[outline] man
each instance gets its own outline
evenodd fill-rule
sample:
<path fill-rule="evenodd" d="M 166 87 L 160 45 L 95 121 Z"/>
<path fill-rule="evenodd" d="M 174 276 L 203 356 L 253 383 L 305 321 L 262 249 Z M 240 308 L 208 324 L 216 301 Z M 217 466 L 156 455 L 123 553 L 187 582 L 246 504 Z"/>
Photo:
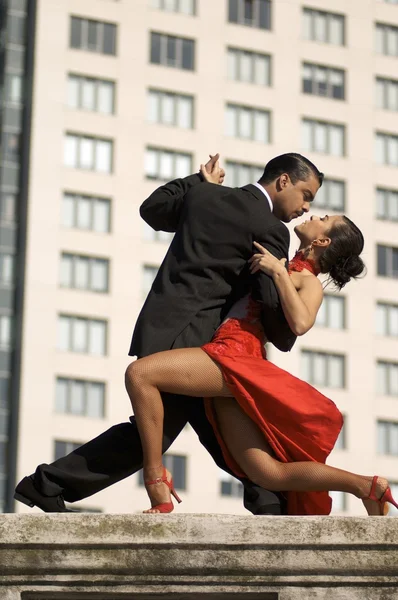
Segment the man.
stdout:
<path fill-rule="evenodd" d="M 245 294 L 251 285 L 255 297 L 263 303 L 263 322 L 267 338 L 284 351 L 290 350 L 295 339 L 285 320 L 272 279 L 263 273 L 250 277 L 247 262 L 253 252 L 253 241 L 259 242 L 278 258 L 288 258 L 289 232 L 283 224 L 309 211 L 310 204 L 322 182 L 323 174 L 305 157 L 291 153 L 274 158 L 266 166 L 259 183 L 241 188 L 228 188 L 205 183 L 200 173 L 175 180 L 157 189 L 141 206 L 140 212 L 145 221 L 155 229 L 176 233 L 137 321 L 129 354 L 141 357 L 166 349 L 199 346 L 209 341 L 235 300 Z M 71 502 L 83 499 L 132 474 L 142 468 L 142 451 L 137 427 L 133 416 L 129 422 L 117 425 L 71 453 L 49 465 L 40 465 L 33 476 L 23 478 L 16 488 L 15 498 L 31 506 L 36 505 L 46 512 L 65 512 L 64 499 Z M 182 396 L 164 394 L 164 430 L 163 451 L 167 450 L 188 421 L 218 465 L 229 472 L 212 429 L 205 416 L 203 400 L 188 401 Z M 245 507 L 255 514 L 278 514 L 282 513 L 281 496 L 258 487 L 248 480 L 243 480 Z M 210 171 L 217 166 L 218 154 L 206 166 Z"/>

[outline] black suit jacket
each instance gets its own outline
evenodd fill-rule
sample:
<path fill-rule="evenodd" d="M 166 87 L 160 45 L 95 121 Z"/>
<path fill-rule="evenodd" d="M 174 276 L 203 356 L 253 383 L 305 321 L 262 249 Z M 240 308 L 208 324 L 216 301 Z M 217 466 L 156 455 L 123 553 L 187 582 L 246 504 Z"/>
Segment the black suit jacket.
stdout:
<path fill-rule="evenodd" d="M 250 185 L 240 188 L 231 188 L 203 182 L 200 175 L 192 175 L 183 179 L 177 179 L 155 190 L 141 206 L 140 215 L 155 230 L 175 232 L 174 238 L 155 279 L 150 292 L 138 318 L 134 332 L 129 354 L 141 357 L 171 348 L 196 347 L 208 342 L 234 302 L 251 289 L 255 298 L 263 303 L 263 325 L 268 339 L 284 352 L 290 350 L 296 339 L 288 326 L 283 314 L 276 289 L 271 278 L 262 272 L 250 275 L 247 261 L 255 252 L 254 241 L 259 242 L 278 258 L 288 258 L 289 233 L 285 225 L 274 216 L 264 195 L 256 186 Z"/>

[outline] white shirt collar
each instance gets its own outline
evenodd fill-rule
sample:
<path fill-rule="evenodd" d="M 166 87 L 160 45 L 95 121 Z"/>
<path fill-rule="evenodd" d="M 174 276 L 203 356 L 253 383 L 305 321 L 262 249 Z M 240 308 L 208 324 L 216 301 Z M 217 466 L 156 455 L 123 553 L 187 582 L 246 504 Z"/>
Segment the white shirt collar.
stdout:
<path fill-rule="evenodd" d="M 253 185 L 257 187 L 266 197 L 268 201 L 270 208 L 271 212 L 273 212 L 273 204 L 271 199 L 267 191 L 257 182 L 256 181 Z"/>

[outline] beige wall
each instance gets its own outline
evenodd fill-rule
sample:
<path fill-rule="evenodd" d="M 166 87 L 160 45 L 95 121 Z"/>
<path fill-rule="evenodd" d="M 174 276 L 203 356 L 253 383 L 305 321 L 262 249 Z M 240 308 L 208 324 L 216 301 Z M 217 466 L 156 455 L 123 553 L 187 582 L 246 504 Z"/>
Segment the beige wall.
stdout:
<path fill-rule="evenodd" d="M 326 391 L 348 417 L 348 450 L 334 452 L 330 463 L 370 474 L 379 473 L 397 480 L 398 459 L 376 456 L 376 416 L 398 419 L 396 400 L 375 396 L 375 357 L 396 359 L 398 342 L 377 338 L 374 332 L 375 299 L 398 300 L 398 281 L 375 279 L 375 242 L 396 243 L 397 225 L 375 221 L 375 184 L 396 187 L 396 169 L 376 166 L 373 156 L 373 130 L 398 131 L 398 113 L 374 110 L 373 74 L 397 77 L 397 59 L 375 55 L 373 21 L 398 24 L 398 6 L 370 0 L 321 0 L 304 5 L 346 14 L 348 46 L 341 47 L 304 41 L 301 35 L 301 1 L 273 1 L 273 32 L 227 24 L 227 2 L 200 0 L 197 18 L 149 9 L 149 0 L 85 1 L 84 5 L 76 0 L 40 0 L 38 10 L 29 214 L 18 476 L 32 472 L 38 463 L 53 461 L 53 439 L 83 442 L 130 415 L 123 379 L 132 329 L 143 300 L 141 285 L 141 263 L 160 264 L 166 245 L 144 242 L 137 207 L 157 185 L 143 177 L 144 151 L 147 144 L 192 152 L 195 170 L 210 152 L 219 151 L 225 159 L 262 164 L 278 153 L 301 150 L 300 127 L 302 115 L 347 124 L 347 157 L 341 158 L 306 153 L 328 176 L 347 180 L 348 213 L 360 226 L 366 238 L 364 257 L 369 271 L 365 280 L 347 286 L 348 329 L 337 333 L 315 327 L 286 357 L 272 349 L 271 358 L 298 376 L 300 348 L 340 350 L 348 355 L 348 384 L 346 390 Z M 171 451 L 188 455 L 188 486 L 180 512 L 245 512 L 240 501 L 219 496 L 218 470 L 189 429 L 176 440 Z M 54 414 L 55 375 L 106 380 L 108 387 L 105 419 L 98 420 Z M 109 319 L 108 356 L 101 358 L 56 351 L 57 314 L 61 312 Z M 113 198 L 112 233 L 105 235 L 61 229 L 60 212 L 63 189 Z M 110 294 L 103 295 L 58 288 L 59 254 L 64 250 L 111 258 Z M 114 174 L 107 176 L 63 167 L 63 132 L 72 131 L 115 139 Z M 66 80 L 68 71 L 117 80 L 116 115 L 110 116 L 71 110 L 66 105 Z M 146 89 L 151 86 L 195 95 L 195 130 L 185 130 L 146 123 Z M 224 136 L 224 105 L 226 101 L 264 107 L 272 112 L 272 143 L 265 145 Z M 68 49 L 70 14 L 118 23 L 118 51 L 115 57 Z M 191 73 L 148 63 L 149 30 L 196 38 L 196 71 Z M 272 54 L 272 88 L 227 81 L 225 47 L 230 45 Z M 344 68 L 347 74 L 347 100 L 343 102 L 300 94 L 302 60 Z M 128 479 L 81 504 L 111 512 L 135 512 L 147 506 L 144 491 L 136 489 L 137 476 Z M 363 514 L 359 502 L 352 498 L 347 514 Z M 17 511 L 28 510 L 18 504 Z"/>

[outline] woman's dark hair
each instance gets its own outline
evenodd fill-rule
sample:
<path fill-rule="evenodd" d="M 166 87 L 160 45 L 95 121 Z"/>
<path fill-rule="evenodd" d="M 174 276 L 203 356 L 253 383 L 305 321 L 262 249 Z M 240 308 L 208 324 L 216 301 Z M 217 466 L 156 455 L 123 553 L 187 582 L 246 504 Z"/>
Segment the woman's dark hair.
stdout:
<path fill-rule="evenodd" d="M 320 172 L 314 164 L 305 157 L 297 153 L 287 153 L 278 156 L 270 160 L 266 165 L 263 174 L 260 179 L 259 182 L 263 184 L 269 184 L 284 173 L 288 174 L 293 185 L 294 185 L 299 181 L 307 181 L 312 173 L 318 180 L 320 186 L 322 185 L 324 174 Z"/>
<path fill-rule="evenodd" d="M 324 251 L 319 258 L 319 265 L 322 273 L 329 273 L 330 279 L 340 291 L 352 278 L 356 279 L 364 271 L 365 267 L 364 263 L 359 255 L 363 251 L 364 245 L 364 239 L 361 231 L 348 217 L 343 216 L 344 223 L 336 224 L 331 227 L 327 234 L 331 239 L 331 243 Z"/>

